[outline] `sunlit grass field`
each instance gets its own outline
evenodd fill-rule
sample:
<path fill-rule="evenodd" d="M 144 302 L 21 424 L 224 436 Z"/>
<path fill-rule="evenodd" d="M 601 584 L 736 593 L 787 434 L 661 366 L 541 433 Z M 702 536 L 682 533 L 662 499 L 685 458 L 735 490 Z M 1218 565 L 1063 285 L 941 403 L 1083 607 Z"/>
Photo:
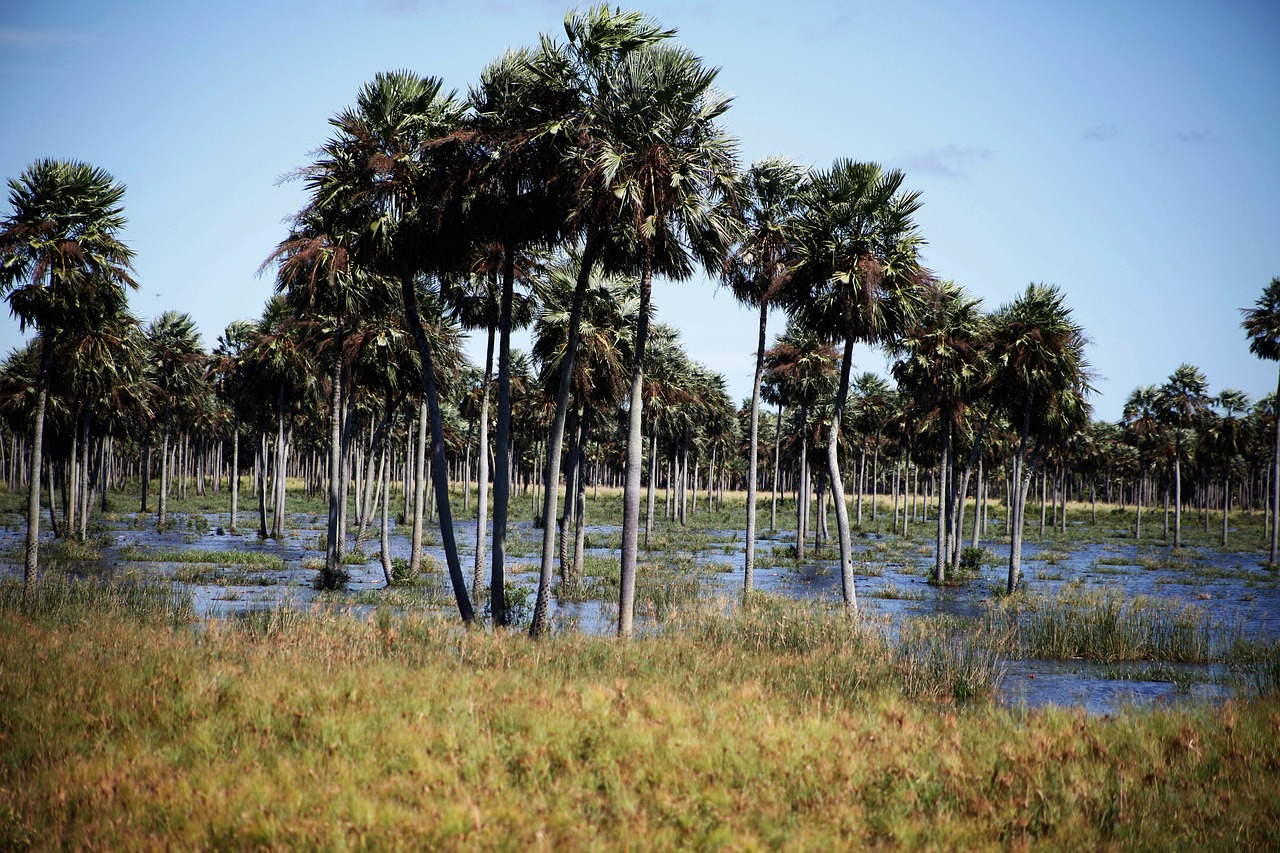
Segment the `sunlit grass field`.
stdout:
<path fill-rule="evenodd" d="M 1010 712 L 983 698 L 964 703 L 943 683 L 866 622 L 762 597 L 735 614 L 690 612 L 677 630 L 628 642 L 566 634 L 536 643 L 519 634 L 471 630 L 428 617 L 282 611 L 193 624 L 182 596 L 123 583 L 78 592 L 51 582 L 22 606 L 20 591 L 9 585 L 0 602 L 0 845 L 6 849 L 250 847 L 468 849 L 720 849 L 893 847 L 1094 849 L 1107 847 L 1273 849 L 1280 843 L 1280 704 L 1273 698 L 1173 710 L 1136 710 L 1113 719 L 1060 710 Z"/>

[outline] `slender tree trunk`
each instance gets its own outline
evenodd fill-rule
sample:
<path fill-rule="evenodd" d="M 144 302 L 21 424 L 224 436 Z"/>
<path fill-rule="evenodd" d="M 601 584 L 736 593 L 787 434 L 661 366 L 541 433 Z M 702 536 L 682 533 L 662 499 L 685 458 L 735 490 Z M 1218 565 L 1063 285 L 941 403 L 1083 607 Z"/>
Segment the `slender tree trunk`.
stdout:
<path fill-rule="evenodd" d="M 416 578 L 421 570 L 421 554 L 426 503 L 426 476 L 427 436 L 429 413 L 424 399 L 419 406 L 418 428 L 415 449 L 414 472 L 414 494 L 410 565 L 411 575 Z"/>
<path fill-rule="evenodd" d="M 339 580 L 341 568 L 339 554 L 341 490 L 341 424 L 343 372 L 342 365 L 343 331 L 340 323 L 335 333 L 330 395 L 330 432 L 328 513 L 326 529 L 326 550 L 325 565 L 321 575 L 320 584 L 323 589 L 335 589 L 341 586 Z"/>
<path fill-rule="evenodd" d="M 472 598 L 478 602 L 484 591 L 484 576 L 487 559 L 486 549 L 489 476 L 488 449 L 488 419 L 493 357 L 495 341 L 495 329 L 490 327 L 488 332 L 479 428 L 477 470 L 477 504 L 476 537 Z M 469 487 L 465 490 L 469 495 Z"/>
<path fill-rule="evenodd" d="M 382 447 L 379 479 L 381 487 L 380 534 L 380 558 L 387 587 L 391 586 L 393 579 L 393 564 L 390 551 L 389 526 L 389 510 L 391 473 L 388 466 L 388 453 L 387 444 L 384 440 Z"/>
<path fill-rule="evenodd" d="M 757 352 L 754 372 L 751 404 L 748 466 L 744 569 L 744 600 L 753 592 L 757 507 L 759 410 L 762 385 L 764 352 L 766 348 L 766 334 L 768 307 L 767 300 L 761 298 Z"/>
<path fill-rule="evenodd" d="M 1275 566 L 1277 562 L 1277 549 L 1280 542 L 1280 411 L 1277 411 L 1271 481 L 1271 499 L 1270 516 L 1271 520 L 1270 539 L 1269 565 Z M 1276 398 L 1280 406 L 1280 379 L 1278 379 L 1277 394 Z"/>
<path fill-rule="evenodd" d="M 651 257 L 646 254 L 640 276 L 640 300 L 634 344 L 626 458 L 626 470 L 624 487 L 618 637 L 629 638 L 633 632 L 634 601 L 638 552 L 638 530 L 642 461 L 643 363 L 647 335 L 652 283 Z"/>
<path fill-rule="evenodd" d="M 944 496 L 948 494 L 947 481 L 949 479 L 951 434 L 948 413 L 943 411 L 940 418 L 939 443 L 940 462 L 938 467 L 941 480 L 939 484 L 940 501 L 947 501 Z M 947 548 L 948 542 L 948 512 L 944 511 L 940 503 L 938 517 L 935 555 L 934 582 L 940 584 L 945 581 L 948 558 Z"/>
<path fill-rule="evenodd" d="M 538 589 L 529 634 L 534 637 L 542 636 L 547 626 L 550 588 L 554 563 L 556 527 L 554 523 L 558 499 L 558 484 L 571 381 L 580 334 L 580 321 L 583 302 L 597 254 L 595 241 L 589 237 L 584 248 L 571 306 L 565 354 L 562 360 L 554 415 L 547 442 L 543 503 L 543 538 Z M 499 591 L 495 589 L 490 592 L 496 599 Z"/>
<path fill-rule="evenodd" d="M 231 499 L 229 523 L 229 532 L 234 535 L 237 531 L 237 522 L 239 487 L 239 447 L 240 417 L 237 409 L 233 418 L 232 451 L 232 457 L 230 477 L 230 485 Z"/>
<path fill-rule="evenodd" d="M 780 447 L 782 423 L 783 407 L 779 403 L 775 426 L 775 441 L 773 467 L 771 504 L 771 519 L 770 528 L 771 534 L 776 534 L 777 528 L 777 512 L 779 488 L 780 462 Z"/>
<path fill-rule="evenodd" d="M 30 586 L 38 571 L 38 555 L 41 495 L 41 480 L 43 439 L 52 357 L 52 345 L 48 336 L 44 336 L 41 345 L 40 366 L 30 452 L 31 462 L 28 502 L 26 547 L 24 569 L 23 606 L 29 601 Z"/>
<path fill-rule="evenodd" d="M 655 424 L 651 424 L 649 447 L 649 470 L 647 492 L 647 506 L 644 545 L 646 552 L 650 546 L 650 540 L 654 527 L 654 516 L 656 505 L 655 483 L 657 472 L 657 428 Z"/>
<path fill-rule="evenodd" d="M 1025 475 L 1023 469 L 1030 426 L 1033 398 L 1029 393 L 1026 402 L 1018 449 L 1015 457 L 1011 480 L 1009 515 L 1012 523 L 1009 565 L 1006 593 L 1011 595 L 1016 588 L 1020 573 L 1023 532 L 1023 509 L 1025 505 L 1026 491 L 1030 484 L 1030 477 Z"/>
<path fill-rule="evenodd" d="M 846 611 L 851 614 L 858 609 L 853 575 L 851 539 L 848 512 L 838 458 L 838 443 L 841 419 L 846 401 L 853 358 L 853 337 L 847 337 L 842 362 L 840 383 L 833 408 L 827 443 L 828 474 L 832 493 L 835 501 L 837 529 L 841 564 L 841 577 L 842 593 Z"/>

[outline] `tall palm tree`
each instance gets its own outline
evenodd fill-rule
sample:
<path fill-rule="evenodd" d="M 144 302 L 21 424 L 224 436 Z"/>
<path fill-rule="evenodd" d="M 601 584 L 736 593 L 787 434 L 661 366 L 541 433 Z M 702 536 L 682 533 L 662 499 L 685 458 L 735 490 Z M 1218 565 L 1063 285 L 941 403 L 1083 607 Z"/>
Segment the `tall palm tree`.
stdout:
<path fill-rule="evenodd" d="M 228 529 L 233 534 L 237 532 L 238 518 L 240 429 L 242 416 L 244 412 L 243 399 L 247 392 L 247 369 L 245 353 L 253 338 L 254 324 L 247 320 L 238 320 L 229 324 L 219 338 L 211 357 L 210 366 L 210 378 L 214 380 L 216 390 L 232 411 L 232 456 L 230 468 L 230 507 Z"/>
<path fill-rule="evenodd" d="M 1252 308 L 1240 309 L 1244 315 L 1242 325 L 1250 341 L 1250 351 L 1255 355 L 1266 360 L 1280 361 L 1280 277 L 1272 279 Z M 1272 487 L 1271 510 L 1272 515 L 1269 564 L 1277 565 L 1277 550 L 1280 543 L 1280 417 L 1276 421 L 1271 482 Z M 1280 399 L 1280 377 L 1279 377 L 1277 395 Z"/>
<path fill-rule="evenodd" d="M 1019 430 L 1012 472 L 1011 537 L 1007 592 L 1012 594 L 1019 580 L 1026 496 L 1036 464 L 1050 447 L 1057 424 L 1074 424 L 1082 413 L 1087 414 L 1088 404 L 1084 401 L 1092 374 L 1083 353 L 1087 339 L 1081 326 L 1075 322 L 1061 292 L 1054 286 L 1032 283 L 1020 297 L 996 312 L 992 318 L 993 362 L 998 366 L 994 378 L 1000 403 Z M 1035 457 L 1027 459 L 1028 444 L 1036 440 Z"/>
<path fill-rule="evenodd" d="M 1174 548 L 1181 548 L 1181 465 L 1185 443 L 1183 433 L 1193 428 L 1208 406 L 1207 380 L 1202 372 L 1193 365 L 1182 364 L 1160 388 L 1160 408 L 1165 421 L 1174 431 Z"/>
<path fill-rule="evenodd" d="M 466 108 L 438 80 L 406 71 L 380 73 L 358 93 L 356 105 L 330 120 L 335 131 L 310 174 L 311 208 L 346 223 L 343 233 L 359 234 L 351 249 L 375 275 L 378 299 L 385 299 L 398 288 L 404 319 L 419 353 L 422 389 L 431 425 L 432 477 L 443 547 L 455 597 L 464 624 L 475 620 L 458 554 L 448 490 L 448 472 L 438 379 L 423 318 L 424 296 L 445 277 L 465 266 L 472 256 L 463 228 L 463 192 L 469 163 L 459 130 Z"/>
<path fill-rule="evenodd" d="M 1246 417 L 1252 405 L 1248 393 L 1234 389 L 1225 389 L 1211 401 L 1221 412 L 1215 413 L 1205 432 L 1211 454 L 1216 456 L 1222 466 L 1223 516 L 1221 544 L 1224 549 L 1227 545 L 1229 527 L 1228 520 L 1231 508 L 1231 469 L 1246 447 L 1248 422 Z"/>
<path fill-rule="evenodd" d="M 790 264 L 794 250 L 793 226 L 799 202 L 799 191 L 807 170 L 787 158 L 769 157 L 755 163 L 744 174 L 738 200 L 743 220 L 742 236 L 726 264 L 722 277 L 738 300 L 759 310 L 758 339 L 751 400 L 743 590 L 745 598 L 753 591 L 757 507 L 759 416 L 769 306 L 789 282 Z"/>
<path fill-rule="evenodd" d="M 939 282 L 928 294 L 915 322 L 911 323 L 892 349 L 899 357 L 892 371 L 901 388 L 914 397 L 919 413 L 926 418 L 937 421 L 941 507 L 939 514 L 935 559 L 934 582 L 944 583 L 952 549 L 957 547 L 960 531 L 955 527 L 957 490 L 953 470 L 957 467 L 952 457 L 953 437 L 964 428 L 966 411 L 989 376 L 985 344 L 986 318 L 980 307 L 981 303 L 952 282 Z"/>
<path fill-rule="evenodd" d="M 1164 430 L 1159 414 L 1159 390 L 1155 385 L 1136 388 L 1128 398 L 1123 409 L 1122 420 L 1126 435 L 1137 456 L 1135 500 L 1135 539 L 1141 539 L 1142 501 L 1142 485 L 1147 469 L 1143 459 L 1150 459 L 1151 454 L 1161 442 Z"/>
<path fill-rule="evenodd" d="M 611 113 L 608 107 L 630 54 L 674 36 L 643 14 L 601 6 L 570 12 L 564 22 L 566 41 L 563 46 L 544 36 L 540 52 L 529 66 L 545 77 L 560 81 L 571 96 L 570 107 L 546 132 L 565 135 L 570 141 L 559 168 L 567 172 L 571 192 L 566 232 L 581 242 L 579 274 L 570 311 L 567 356 L 563 361 L 546 448 L 543 507 L 544 524 L 539 589 L 549 589 L 555 550 L 555 527 L 549 520 L 555 519 L 561 456 L 569 403 L 571 377 L 577 350 L 578 324 L 589 280 L 606 244 L 618 228 L 627 224 L 614 179 L 618 165 L 606 136 Z M 536 605 L 530 631 L 541 631 L 547 619 L 538 616 Z"/>
<path fill-rule="evenodd" d="M 840 424 L 849 389 L 854 343 L 883 344 L 895 339 L 912 313 L 917 292 L 927 275 L 919 263 L 917 251 L 922 243 L 913 219 L 921 204 L 919 193 L 902 191 L 903 174 L 896 170 L 885 171 L 879 164 L 837 160 L 830 170 L 815 175 L 804 193 L 796 277 L 801 284 L 791 295 L 790 310 L 810 328 L 844 345 L 840 379 L 835 398 L 827 446 L 828 477 L 836 499 L 836 513 L 841 561 L 842 594 L 849 613 L 857 607 L 852 571 L 852 546 L 838 450 Z"/>
<path fill-rule="evenodd" d="M 699 57 L 679 47 L 656 43 L 634 51 L 622 62 L 607 96 L 599 103 L 600 144 L 594 149 L 587 180 L 611 191 L 618 202 L 621 237 L 605 247 L 604 259 L 607 269 L 636 271 L 640 282 L 640 302 L 634 341 L 623 509 L 618 635 L 626 638 L 632 634 L 642 466 L 643 367 L 654 273 L 681 281 L 691 276 L 696 262 L 709 271 L 719 270 L 734 236 L 732 221 L 719 202 L 728 192 L 736 171 L 736 144 L 719 126 L 719 121 L 732 100 L 713 87 L 718 69 L 705 68 Z"/>
<path fill-rule="evenodd" d="M 203 348 L 194 319 L 186 312 L 164 311 L 147 326 L 144 334 L 148 360 L 147 374 L 160 395 L 155 408 L 161 418 L 162 450 L 160 473 L 160 491 L 157 524 L 162 528 L 167 520 L 167 504 L 170 478 L 170 447 L 176 413 L 187 397 L 198 392 L 203 383 L 205 369 Z"/>
<path fill-rule="evenodd" d="M 491 611 L 495 625 L 506 624 L 504 593 L 506 542 L 509 506 L 512 407 L 511 388 L 511 332 L 532 320 L 532 302 L 518 298 L 514 286 L 522 271 L 521 259 L 530 248 L 545 247 L 563 235 L 571 190 L 571 171 L 560 168 L 571 139 L 558 131 L 562 121 L 574 111 L 574 89 L 565 75 L 538 65 L 553 53 L 523 50 L 509 51 L 482 71 L 479 85 L 470 89 L 468 127 L 475 135 L 478 167 L 470 205 L 472 222 L 497 250 L 493 272 L 500 280 L 489 330 L 489 353 L 493 348 L 493 335 L 496 330 L 498 349 L 497 416 L 495 442 L 493 545 L 491 557 Z M 485 551 L 478 533 L 475 570 L 478 578 Z M 483 533 L 484 501 L 481 497 L 477 530 Z M 480 466 L 487 465 L 482 448 Z"/>
<path fill-rule="evenodd" d="M 798 481 L 800 498 L 797 502 L 797 525 L 796 540 L 797 558 L 803 560 L 809 513 L 810 480 L 808 443 L 809 412 L 824 399 L 829 399 L 835 387 L 838 366 L 839 352 L 834 345 L 825 342 L 818 335 L 792 322 L 765 354 L 764 386 L 769 397 L 796 413 L 796 434 L 800 436 Z M 783 428 L 780 421 L 778 431 Z"/>
<path fill-rule="evenodd" d="M 131 276 L 132 251 L 119 237 L 126 224 L 121 204 L 126 188 L 105 171 L 82 162 L 41 159 L 27 167 L 18 178 L 8 180 L 10 213 L 0 222 L 0 294 L 6 298 L 23 331 L 33 326 L 45 341 L 38 373 L 36 403 L 32 426 L 31 462 L 32 466 L 24 572 L 24 591 L 38 567 L 40 489 L 39 478 L 52 352 L 61 337 L 93 325 L 96 318 L 122 313 L 126 287 L 137 287 Z"/>

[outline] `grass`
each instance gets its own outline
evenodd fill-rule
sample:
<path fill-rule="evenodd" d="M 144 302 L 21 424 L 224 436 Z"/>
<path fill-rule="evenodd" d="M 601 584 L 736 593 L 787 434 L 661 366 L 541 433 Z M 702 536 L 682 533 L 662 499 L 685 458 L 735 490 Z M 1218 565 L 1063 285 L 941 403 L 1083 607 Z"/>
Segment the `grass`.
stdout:
<path fill-rule="evenodd" d="M 281 570 L 285 568 L 284 560 L 277 555 L 259 551 L 241 550 L 172 549 L 151 549 L 143 547 L 125 546 L 116 553 L 120 560 L 162 563 L 194 563 L 227 566 L 253 566 L 265 570 Z"/>
<path fill-rule="evenodd" d="M 1017 656 L 1029 658 L 1081 659 L 1106 663 L 1136 660 L 1190 663 L 1206 663 L 1216 658 L 1214 629 L 1206 613 L 1196 608 L 1139 596 L 1127 596 L 1116 591 L 1094 592 L 1066 587 L 1053 596 L 1040 598 L 1019 594 L 999 602 L 990 613 L 989 626 L 997 630 L 1011 630 Z"/>
<path fill-rule="evenodd" d="M 970 654 L 952 647 L 902 652 L 874 623 L 758 597 L 736 614 L 688 613 L 681 630 L 624 643 L 569 634 L 536 643 L 505 632 L 466 631 L 434 619 L 385 615 L 363 620 L 334 612 L 260 611 L 175 632 L 158 610 L 148 619 L 105 609 L 72 617 L 61 607 L 0 620 L 0 663 L 6 713 L 0 716 L 0 846 L 236 848 L 676 848 L 1033 847 L 1047 849 L 1187 845 L 1273 850 L 1280 842 L 1280 789 L 1272 783 L 1280 755 L 1278 699 L 1102 718 L 1064 711 L 1008 711 L 988 702 L 952 703 L 957 687 L 929 687 L 933 662 Z"/>

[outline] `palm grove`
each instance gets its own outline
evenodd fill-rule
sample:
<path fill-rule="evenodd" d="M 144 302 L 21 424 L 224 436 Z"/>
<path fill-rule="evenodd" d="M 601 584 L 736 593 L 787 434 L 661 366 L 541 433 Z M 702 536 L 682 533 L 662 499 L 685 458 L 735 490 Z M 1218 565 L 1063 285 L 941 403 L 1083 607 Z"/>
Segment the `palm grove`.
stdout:
<path fill-rule="evenodd" d="M 961 570 L 963 544 L 988 532 L 988 497 L 1001 501 L 1009 541 L 1007 590 L 1017 587 L 1028 499 L 1039 485 L 1041 523 L 1065 524 L 1068 498 L 1102 500 L 1132 510 L 1134 536 L 1152 535 L 1142 509 L 1164 506 L 1163 536 L 1180 545 L 1184 507 L 1221 508 L 1224 544 L 1231 506 L 1270 506 L 1271 563 L 1275 563 L 1280 434 L 1273 396 L 1255 403 L 1236 390 L 1210 396 L 1204 375 L 1184 364 L 1162 384 L 1134 390 L 1120 423 L 1092 422 L 1086 337 L 1058 289 L 1037 283 L 996 311 L 921 265 L 920 200 L 900 172 L 844 158 L 817 172 L 776 156 L 743 168 L 722 122 L 731 100 L 715 88 L 716 73 L 648 16 L 601 6 L 568 14 L 563 33 L 492 61 L 464 97 L 410 70 L 379 74 L 336 116 L 315 160 L 300 171 L 310 199 L 262 266 L 277 290 L 257 319 L 232 323 L 206 353 L 191 316 L 169 311 L 144 325 L 128 312 L 132 252 L 124 242 L 123 185 L 87 164 L 41 159 L 9 182 L 9 214 L 0 225 L 0 286 L 15 317 L 38 333 L 0 368 L 3 472 L 10 489 L 29 487 L 25 579 L 37 570 L 42 505 L 57 536 L 83 539 L 92 510 L 126 488 L 163 527 L 171 490 L 228 491 L 230 530 L 252 518 L 263 538 L 283 536 L 290 478 L 329 501 L 320 587 L 345 585 L 344 555 L 378 531 L 386 583 L 398 580 L 387 540 L 393 497 L 410 532 L 410 575 L 420 570 L 425 522 L 436 519 L 457 611 L 468 624 L 485 598 L 495 625 L 506 625 L 507 533 L 522 503 L 543 533 L 531 634 L 547 631 L 552 590 L 581 579 L 587 484 L 622 485 L 618 634 L 632 634 L 639 558 L 655 528 L 656 490 L 665 490 L 662 523 L 683 524 L 704 490 L 708 507 L 745 490 L 744 597 L 751 594 L 761 512 L 777 531 L 779 498 L 793 495 L 796 556 L 834 541 L 846 609 L 857 609 L 852 536 L 890 507 L 893 533 L 931 515 L 937 530 L 933 581 L 945 584 Z M 752 398 L 737 411 L 721 378 L 688 357 L 676 330 L 655 320 L 653 277 L 684 281 L 705 272 L 759 315 Z M 1243 322 L 1254 354 L 1280 360 L 1280 281 L 1274 279 Z M 458 499 L 468 512 L 475 483 L 475 563 L 464 568 L 452 516 Z M 881 346 L 893 356 L 892 380 L 853 370 L 854 344 Z M 459 345 L 465 332 L 485 336 L 485 364 L 469 364 Z M 512 349 L 511 332 L 533 324 L 532 353 Z M 771 310 L 786 314 L 787 327 L 769 344 Z M 255 506 L 241 506 L 240 486 L 247 473 Z"/>

